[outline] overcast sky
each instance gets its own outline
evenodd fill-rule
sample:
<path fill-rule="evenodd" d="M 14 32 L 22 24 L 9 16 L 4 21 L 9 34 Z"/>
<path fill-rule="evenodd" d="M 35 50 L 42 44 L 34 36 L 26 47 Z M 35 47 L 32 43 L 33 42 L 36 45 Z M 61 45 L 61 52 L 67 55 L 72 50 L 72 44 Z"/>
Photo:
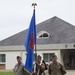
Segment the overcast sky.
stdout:
<path fill-rule="evenodd" d="M 34 1 L 35 2 L 37 3 L 36 12 L 36 22 L 37 24 L 54 16 L 56 16 L 74 25 L 75 25 L 75 0 L 0 0 L 0 40 L 2 40 L 21 31 L 27 29 L 29 26 L 30 21 L 33 11 L 33 7 L 31 7 L 31 5 Z"/>

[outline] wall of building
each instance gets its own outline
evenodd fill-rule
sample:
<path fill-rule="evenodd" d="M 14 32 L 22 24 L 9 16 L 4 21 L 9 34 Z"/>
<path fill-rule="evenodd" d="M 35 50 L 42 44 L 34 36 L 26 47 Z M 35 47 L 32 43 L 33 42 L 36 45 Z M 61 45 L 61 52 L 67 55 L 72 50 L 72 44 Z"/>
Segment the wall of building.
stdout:
<path fill-rule="evenodd" d="M 6 52 L 6 69 L 13 69 L 14 65 L 17 63 L 16 58 L 16 56 L 20 55 L 20 54 L 19 50 L 18 52 Z"/>
<path fill-rule="evenodd" d="M 0 54 L 5 54 L 6 58 L 6 59 L 5 63 L 1 63 L 1 64 L 5 64 L 5 69 L 10 70 L 8 69 L 13 69 L 15 65 L 17 62 L 16 58 L 17 56 L 21 56 L 21 51 L 13 51 L 9 52 L 0 52 Z M 23 51 L 22 54 L 23 62 L 25 62 L 25 53 Z"/>
<path fill-rule="evenodd" d="M 24 51 L 13 51 L 9 52 L 0 52 L 0 54 L 5 54 L 6 56 L 5 69 L 7 70 L 11 69 L 9 70 L 12 70 L 17 62 L 16 60 L 16 56 L 21 56 L 22 57 L 22 61 L 25 65 L 26 56 L 26 52 Z M 43 53 L 55 53 L 58 57 L 58 50 L 51 50 L 43 51 L 39 50 L 38 52 L 37 50 L 37 55 L 41 55 L 43 61 Z M 47 63 L 49 63 L 48 61 Z"/>
<path fill-rule="evenodd" d="M 16 59 L 16 55 L 17 57 L 18 55 L 22 57 L 22 61 L 25 65 L 26 56 L 25 47 L 23 46 L 1 46 L 0 49 L 0 54 L 6 54 L 6 62 L 4 63 L 0 63 L 1 64 L 5 64 L 5 69 L 13 69 L 15 64 L 17 63 Z M 37 45 L 37 55 L 41 55 L 43 60 L 43 53 L 55 53 L 57 55 L 58 59 L 59 62 L 63 63 L 62 56 L 63 56 L 61 52 L 61 49 L 65 50 L 66 49 L 75 49 L 75 46 L 74 48 L 73 44 L 50 44 L 46 45 Z"/>
<path fill-rule="evenodd" d="M 58 50 L 55 50 L 51 49 L 53 50 L 48 49 L 47 51 L 47 49 L 45 50 L 41 51 L 43 50 L 38 50 L 37 53 L 37 55 L 41 55 L 42 57 L 42 61 L 43 59 L 43 53 L 55 53 L 58 57 Z"/>

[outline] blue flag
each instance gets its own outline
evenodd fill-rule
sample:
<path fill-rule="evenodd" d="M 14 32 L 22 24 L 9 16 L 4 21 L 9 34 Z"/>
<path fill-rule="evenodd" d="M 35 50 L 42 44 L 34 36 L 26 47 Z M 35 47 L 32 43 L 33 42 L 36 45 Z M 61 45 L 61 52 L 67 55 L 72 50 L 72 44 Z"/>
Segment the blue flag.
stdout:
<path fill-rule="evenodd" d="M 31 20 L 30 24 L 26 38 L 25 43 L 25 45 L 27 53 L 25 65 L 25 69 L 29 71 L 30 72 L 32 72 L 33 63 L 34 49 L 34 44 L 36 44 L 36 31 L 35 18 L 35 10 L 34 10 Z"/>

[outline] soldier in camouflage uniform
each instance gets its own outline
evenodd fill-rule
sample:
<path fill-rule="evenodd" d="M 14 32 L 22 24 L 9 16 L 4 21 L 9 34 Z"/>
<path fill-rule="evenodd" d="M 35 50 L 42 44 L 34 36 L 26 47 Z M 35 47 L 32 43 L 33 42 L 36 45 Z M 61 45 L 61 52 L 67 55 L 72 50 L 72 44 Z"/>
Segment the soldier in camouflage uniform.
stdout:
<path fill-rule="evenodd" d="M 52 62 L 49 66 L 49 67 L 48 71 L 49 75 L 62 75 L 66 74 L 66 70 L 64 66 L 58 62 L 57 61 L 57 56 L 55 55 L 53 55 L 52 60 Z"/>
<path fill-rule="evenodd" d="M 14 70 L 14 75 L 24 75 L 24 66 L 22 62 L 21 61 L 21 57 L 19 56 L 17 56 L 17 62 L 19 62 L 15 65 Z"/>
<path fill-rule="evenodd" d="M 43 64 L 40 65 L 41 61 L 41 56 L 39 54 L 36 59 L 35 63 L 33 67 L 36 65 L 36 69 L 35 67 L 36 70 L 33 75 L 42 75 L 42 73 L 43 73 L 45 69 L 45 65 Z M 33 70 L 34 72 L 34 67 Z"/>
<path fill-rule="evenodd" d="M 27 71 L 26 69 L 24 69 L 24 75 L 42 75 L 43 72 L 44 72 L 45 69 L 45 65 L 43 64 L 40 65 L 40 62 L 41 62 L 41 56 L 39 55 L 37 57 L 35 61 L 35 64 L 33 65 L 33 72 L 31 73 Z M 34 70 L 36 70 L 34 71 Z M 36 66 L 36 67 L 35 66 Z M 35 68 L 34 67 L 35 67 Z"/>

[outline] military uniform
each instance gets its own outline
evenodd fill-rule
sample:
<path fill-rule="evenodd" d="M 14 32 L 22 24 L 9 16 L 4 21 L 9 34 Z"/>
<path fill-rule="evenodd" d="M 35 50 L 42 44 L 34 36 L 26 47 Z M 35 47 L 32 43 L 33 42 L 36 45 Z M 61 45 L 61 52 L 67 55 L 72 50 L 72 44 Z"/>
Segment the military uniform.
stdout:
<path fill-rule="evenodd" d="M 45 67 L 42 63 L 42 65 L 36 64 L 36 73 L 38 74 L 32 74 L 35 75 L 42 75 L 43 71 L 44 73 Z M 34 71 L 34 68 L 33 69 Z"/>
<path fill-rule="evenodd" d="M 66 74 L 66 70 L 64 66 L 57 62 L 53 63 L 52 62 L 49 66 L 49 70 L 48 71 L 49 75 L 62 75 Z"/>
<path fill-rule="evenodd" d="M 35 75 L 33 71 L 32 73 L 27 70 L 24 68 L 24 75 Z"/>
<path fill-rule="evenodd" d="M 14 75 L 24 75 L 24 66 L 22 62 L 20 65 L 16 64 L 14 68 Z"/>

